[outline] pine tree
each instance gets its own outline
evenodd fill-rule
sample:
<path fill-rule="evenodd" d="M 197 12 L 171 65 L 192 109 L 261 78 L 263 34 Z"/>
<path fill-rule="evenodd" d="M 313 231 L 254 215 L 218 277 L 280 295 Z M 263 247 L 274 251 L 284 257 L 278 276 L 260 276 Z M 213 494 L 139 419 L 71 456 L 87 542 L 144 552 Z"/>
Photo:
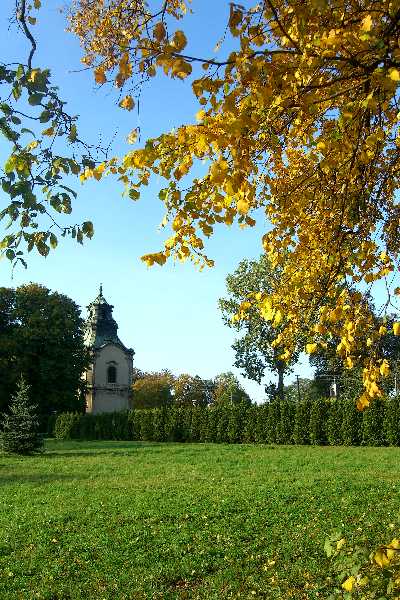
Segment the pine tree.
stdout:
<path fill-rule="evenodd" d="M 29 387 L 22 375 L 17 386 L 16 394 L 12 397 L 9 412 L 4 418 L 3 429 L 0 436 L 1 448 L 5 452 L 25 455 L 42 450 L 43 442 L 42 436 L 39 433 L 39 419 L 36 411 L 37 407 L 31 404 L 29 398 Z"/>

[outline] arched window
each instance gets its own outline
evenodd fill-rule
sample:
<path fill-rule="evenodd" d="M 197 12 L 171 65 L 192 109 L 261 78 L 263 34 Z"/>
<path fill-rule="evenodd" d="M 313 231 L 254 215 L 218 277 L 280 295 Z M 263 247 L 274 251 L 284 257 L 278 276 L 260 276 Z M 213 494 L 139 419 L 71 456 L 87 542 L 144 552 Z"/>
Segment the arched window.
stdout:
<path fill-rule="evenodd" d="M 107 370 L 107 382 L 110 383 L 116 383 L 117 379 L 117 370 L 115 366 L 114 365 L 110 365 Z"/>

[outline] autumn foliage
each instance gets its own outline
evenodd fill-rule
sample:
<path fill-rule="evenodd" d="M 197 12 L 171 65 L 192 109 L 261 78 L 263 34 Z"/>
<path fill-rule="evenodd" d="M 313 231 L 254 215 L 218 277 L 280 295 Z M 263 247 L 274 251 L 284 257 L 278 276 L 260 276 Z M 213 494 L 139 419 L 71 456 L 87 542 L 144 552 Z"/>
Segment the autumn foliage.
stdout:
<path fill-rule="evenodd" d="M 389 283 L 397 267 L 400 238 L 398 234 L 399 210 L 395 196 L 398 185 L 398 87 L 400 79 L 400 11 L 396 3 L 386 1 L 366 2 L 295 1 L 265 0 L 247 8 L 231 3 L 227 32 L 235 49 L 220 59 L 191 56 L 187 49 L 187 36 L 173 24 L 184 17 L 187 9 L 183 1 L 168 0 L 152 11 L 143 0 L 76 1 L 70 28 L 80 37 L 84 52 L 83 61 L 92 67 L 98 84 L 113 81 L 118 88 L 132 90 L 121 102 L 121 107 L 132 109 L 138 77 L 151 78 L 160 70 L 170 77 L 183 79 L 194 73 L 192 89 L 200 104 L 196 122 L 147 141 L 144 147 L 101 166 L 101 172 L 116 173 L 135 198 L 153 175 L 164 177 L 167 183 L 160 193 L 172 231 L 162 250 L 142 257 L 147 264 L 162 264 L 170 257 L 212 265 L 212 261 L 204 252 L 204 238 L 211 236 L 217 224 L 253 226 L 255 209 L 262 208 L 266 217 L 266 230 L 262 243 L 272 265 L 282 266 L 281 283 L 267 297 L 262 293 L 250 294 L 236 317 L 243 319 L 249 306 L 256 303 L 265 319 L 277 326 L 286 323 L 275 343 L 284 347 L 281 358 L 290 361 L 300 327 L 307 328 L 306 350 L 311 353 L 326 343 L 327 336 L 339 337 L 337 352 L 349 368 L 362 359 L 364 391 L 358 402 L 360 410 L 381 393 L 380 381 L 388 372 L 388 364 L 380 357 L 379 346 L 385 327 L 378 328 L 357 287 L 368 288 L 381 279 Z M 207 163 L 204 175 L 181 183 L 199 161 Z M 99 176 L 99 171 L 87 169 L 83 177 Z M 361 358 L 360 348 L 369 347 L 368 358 Z M 393 301 L 392 290 L 388 284 L 388 302 Z"/>

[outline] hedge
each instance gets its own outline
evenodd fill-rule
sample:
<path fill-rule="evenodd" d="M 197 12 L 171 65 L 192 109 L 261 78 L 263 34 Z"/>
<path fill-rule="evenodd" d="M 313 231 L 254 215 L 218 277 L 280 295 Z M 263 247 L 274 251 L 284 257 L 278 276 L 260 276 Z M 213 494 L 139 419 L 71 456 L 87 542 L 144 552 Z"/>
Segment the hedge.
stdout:
<path fill-rule="evenodd" d="M 400 446 L 400 397 L 376 400 L 362 414 L 357 410 L 353 401 L 319 399 L 315 401 L 306 400 L 297 403 L 289 401 L 276 401 L 262 405 L 204 408 L 200 407 L 144 409 L 114 413 L 104 413 L 99 415 L 71 413 L 60 414 L 55 421 L 54 434 L 57 439 L 98 440 L 130 440 L 164 442 L 262 443 L 272 444 L 359 445 L 375 446 L 382 445 Z"/>

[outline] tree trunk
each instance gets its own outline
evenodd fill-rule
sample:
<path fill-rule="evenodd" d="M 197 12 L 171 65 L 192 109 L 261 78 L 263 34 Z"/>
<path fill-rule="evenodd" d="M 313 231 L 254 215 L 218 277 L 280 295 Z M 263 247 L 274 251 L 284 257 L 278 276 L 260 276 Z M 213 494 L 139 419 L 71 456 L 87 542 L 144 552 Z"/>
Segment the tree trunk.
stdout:
<path fill-rule="evenodd" d="M 284 365 L 280 363 L 279 365 L 278 363 L 278 376 L 277 395 L 278 397 L 283 400 L 284 398 L 284 373 L 285 369 Z"/>

